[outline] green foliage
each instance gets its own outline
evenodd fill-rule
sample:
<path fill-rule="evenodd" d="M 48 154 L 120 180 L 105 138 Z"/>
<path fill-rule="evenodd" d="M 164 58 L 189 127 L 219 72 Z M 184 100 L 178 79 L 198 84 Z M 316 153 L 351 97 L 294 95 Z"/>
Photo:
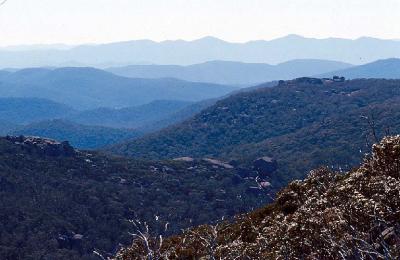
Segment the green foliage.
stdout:
<path fill-rule="evenodd" d="M 51 120 L 49 121 L 45 121 L 34 123 L 21 127 L 19 127 L 12 131 L 8 131 L 7 134 L 20 135 L 37 136 L 54 139 L 60 141 L 69 141 L 74 146 L 81 149 L 95 149 L 127 140 L 136 138 L 142 134 L 138 131 L 127 129 L 119 129 L 97 126 L 90 126 L 78 124 L 69 121 L 61 120 Z"/>
<path fill-rule="evenodd" d="M 144 105 L 117 109 L 107 108 L 101 108 L 80 112 L 67 118 L 74 122 L 89 125 L 93 125 L 117 128 L 117 127 L 124 128 L 138 128 L 158 121 L 167 119 L 183 109 L 194 105 L 190 102 L 171 100 L 158 100 Z"/>
<path fill-rule="evenodd" d="M 153 259 L 297 259 L 400 259 L 400 210 L 400 136 L 384 138 L 381 143 L 373 146 L 373 153 L 371 157 L 367 157 L 359 168 L 343 174 L 323 168 L 312 171 L 304 181 L 294 181 L 279 193 L 275 202 L 266 207 L 239 217 L 233 222 L 224 222 L 213 225 L 205 225 L 189 230 L 178 236 L 174 236 L 159 242 L 156 238 L 147 238 L 151 242 L 146 246 L 143 239 L 136 239 L 131 247 L 120 251 L 116 258 L 126 260 L 149 259 L 150 253 Z"/>
<path fill-rule="evenodd" d="M 276 186 L 281 186 L 295 178 L 303 178 L 308 170 L 323 165 L 350 168 L 360 161 L 364 153 L 369 151 L 368 143 L 375 142 L 371 135 L 371 128 L 365 117 L 374 118 L 377 135 L 381 136 L 388 128 L 392 134 L 400 131 L 400 80 L 359 79 L 350 81 L 321 84 L 312 84 L 295 82 L 271 88 L 264 88 L 250 92 L 239 93 L 220 101 L 215 105 L 205 110 L 191 119 L 178 125 L 127 143 L 115 146 L 109 151 L 134 157 L 165 159 L 184 156 L 201 157 L 206 156 L 234 160 L 246 165 L 257 157 L 269 155 L 278 159 L 279 169 L 272 178 Z"/>
<path fill-rule="evenodd" d="M 104 156 L 100 154 L 79 151 L 73 152 L 66 145 L 34 139 L 0 138 L 0 259 L 97 259 L 92 252 L 96 250 L 105 256 L 115 253 L 119 244 L 128 245 L 132 239 L 130 232 L 134 232 L 135 228 L 128 220 L 146 221 L 153 232 L 166 235 L 179 233 L 181 229 L 218 220 L 223 216 L 228 217 L 254 209 L 266 203 L 269 199 L 261 190 L 249 189 L 256 184 L 253 180 L 240 177 L 238 170 L 225 168 L 202 161 L 185 162 L 171 161 L 144 161 Z"/>

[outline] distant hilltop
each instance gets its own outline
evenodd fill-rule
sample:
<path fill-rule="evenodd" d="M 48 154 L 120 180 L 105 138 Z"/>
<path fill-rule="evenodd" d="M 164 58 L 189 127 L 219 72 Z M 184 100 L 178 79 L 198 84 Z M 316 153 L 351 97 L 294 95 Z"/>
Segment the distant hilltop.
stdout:
<path fill-rule="evenodd" d="M 303 77 L 292 80 L 284 81 L 285 80 L 280 80 L 279 83 L 280 86 L 287 85 L 318 85 L 329 84 L 337 82 L 345 82 L 347 78 L 339 76 L 335 76 L 331 78 L 321 78 Z"/>

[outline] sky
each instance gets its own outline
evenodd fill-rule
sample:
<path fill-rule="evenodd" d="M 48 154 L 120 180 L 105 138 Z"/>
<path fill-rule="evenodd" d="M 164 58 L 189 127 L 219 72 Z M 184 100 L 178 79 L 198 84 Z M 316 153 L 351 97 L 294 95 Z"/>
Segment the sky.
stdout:
<path fill-rule="evenodd" d="M 63 43 L 68 44 L 101 43 L 140 39 L 149 39 L 157 41 L 182 39 L 191 40 L 207 36 L 212 36 L 234 42 L 244 42 L 252 40 L 267 40 L 293 34 L 317 38 L 337 37 L 354 39 L 363 36 L 367 36 L 388 39 L 400 39 L 400 0 L 234 0 L 9 0 L 0 7 L 0 46 L 31 44 Z"/>

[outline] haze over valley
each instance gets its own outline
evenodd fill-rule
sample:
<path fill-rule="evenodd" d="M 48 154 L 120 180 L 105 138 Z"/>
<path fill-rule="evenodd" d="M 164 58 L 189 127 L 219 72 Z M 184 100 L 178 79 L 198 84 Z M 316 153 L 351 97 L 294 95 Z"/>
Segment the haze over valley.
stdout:
<path fill-rule="evenodd" d="M 396 1 L 355 0 L 319 1 L 314 0 L 282 1 L 115 0 L 0 1 L 0 259 L 132 260 L 207 259 L 400 259 L 400 29 L 400 4 Z"/>

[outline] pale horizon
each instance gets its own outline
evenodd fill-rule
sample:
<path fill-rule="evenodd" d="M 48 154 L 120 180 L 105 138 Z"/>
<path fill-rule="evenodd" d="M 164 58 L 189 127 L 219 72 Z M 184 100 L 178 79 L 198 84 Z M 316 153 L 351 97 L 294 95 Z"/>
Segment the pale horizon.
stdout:
<path fill-rule="evenodd" d="M 396 40 L 400 39 L 400 15 L 400 1 L 392 0 L 381 1 L 369 0 L 338 0 L 334 1 L 300 0 L 296 1 L 284 0 L 280 1 L 256 0 L 222 0 L 218 1 L 204 0 L 172 0 L 168 1 L 152 0 L 144 1 L 134 0 L 44 0 L 39 1 L 17 0 L 8 0 L 0 9 L 0 47 L 45 44 L 62 44 L 71 45 L 96 44 L 147 39 L 158 42 L 169 40 L 183 40 L 190 41 L 209 36 L 231 42 L 241 43 L 260 40 L 270 40 L 294 34 L 309 38 L 325 39 L 330 38 L 356 39 L 362 37 Z"/>
<path fill-rule="evenodd" d="M 8 45 L 0 45 L 0 48 L 26 47 L 33 46 L 55 46 L 74 47 L 88 45 L 86 46 L 94 45 L 103 45 L 108 44 L 125 42 L 142 41 L 149 41 L 157 43 L 172 42 L 180 41 L 191 42 L 208 38 L 214 38 L 225 42 L 237 44 L 243 44 L 253 42 L 262 41 L 266 41 L 266 42 L 280 39 L 291 36 L 296 36 L 307 39 L 325 40 L 334 39 L 346 40 L 355 41 L 364 38 L 368 38 L 380 40 L 396 41 L 400 41 L 400 38 L 383 38 L 368 36 L 362 36 L 354 38 L 330 37 L 309 37 L 301 35 L 295 34 L 287 34 L 281 36 L 275 37 L 268 39 L 251 39 L 243 41 L 230 41 L 216 36 L 208 35 L 203 36 L 198 38 L 188 39 L 183 39 L 179 38 L 175 39 L 171 39 L 159 40 L 143 38 L 131 39 L 120 40 L 105 42 L 88 42 L 74 43 L 52 42 L 46 43 L 38 42 Z"/>

